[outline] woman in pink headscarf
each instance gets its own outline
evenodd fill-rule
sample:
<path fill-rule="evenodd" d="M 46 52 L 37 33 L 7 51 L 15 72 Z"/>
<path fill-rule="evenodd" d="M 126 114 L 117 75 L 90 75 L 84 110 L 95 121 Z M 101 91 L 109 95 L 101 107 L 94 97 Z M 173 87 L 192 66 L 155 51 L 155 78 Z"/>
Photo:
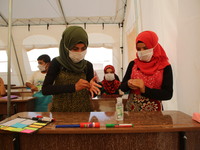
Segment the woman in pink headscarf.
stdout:
<path fill-rule="evenodd" d="M 137 52 L 136 54 L 137 58 L 130 62 L 128 66 L 127 70 L 120 87 L 123 92 L 130 92 L 128 100 L 126 104 L 127 111 L 162 111 L 162 100 L 168 100 L 172 98 L 173 92 L 173 80 L 172 69 L 165 52 L 161 45 L 158 42 L 158 38 L 155 32 L 149 31 L 144 31 L 139 34 L 136 39 L 136 46 Z"/>

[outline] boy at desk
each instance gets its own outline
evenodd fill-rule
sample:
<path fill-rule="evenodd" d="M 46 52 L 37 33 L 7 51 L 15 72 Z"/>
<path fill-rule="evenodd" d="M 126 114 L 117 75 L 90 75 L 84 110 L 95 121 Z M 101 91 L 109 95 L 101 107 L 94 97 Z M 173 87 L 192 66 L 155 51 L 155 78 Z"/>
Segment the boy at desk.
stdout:
<path fill-rule="evenodd" d="M 38 64 L 38 66 L 39 70 L 33 73 L 31 77 L 26 81 L 26 86 L 29 87 L 34 94 L 33 93 L 33 97 L 37 97 L 37 99 L 35 101 L 35 111 L 38 112 L 47 112 L 48 110 L 48 105 L 52 100 L 52 96 L 50 95 L 44 96 L 41 91 L 41 88 L 42 86 L 47 72 L 51 61 L 50 57 L 48 55 L 44 54 L 45 55 L 42 55 L 37 58 Z"/>

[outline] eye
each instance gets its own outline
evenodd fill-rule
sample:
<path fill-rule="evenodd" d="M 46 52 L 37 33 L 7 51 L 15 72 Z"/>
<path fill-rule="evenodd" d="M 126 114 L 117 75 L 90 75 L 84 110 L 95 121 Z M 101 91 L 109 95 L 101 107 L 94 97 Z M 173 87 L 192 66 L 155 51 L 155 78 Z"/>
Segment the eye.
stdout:
<path fill-rule="evenodd" d="M 87 47 L 83 47 L 82 50 L 83 51 L 87 49 Z"/>
<path fill-rule="evenodd" d="M 72 50 L 76 50 L 75 51 L 79 49 L 78 47 L 73 47 Z"/>
<path fill-rule="evenodd" d="M 138 47 L 136 48 L 138 52 L 139 51 L 148 49 L 146 46 L 144 47 Z"/>

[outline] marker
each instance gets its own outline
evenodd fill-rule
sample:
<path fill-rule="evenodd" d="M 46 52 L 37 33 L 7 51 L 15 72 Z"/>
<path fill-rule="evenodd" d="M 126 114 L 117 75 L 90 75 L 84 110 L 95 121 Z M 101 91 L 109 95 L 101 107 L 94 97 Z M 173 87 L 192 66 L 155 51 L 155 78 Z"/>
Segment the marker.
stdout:
<path fill-rule="evenodd" d="M 73 124 L 71 125 L 57 125 L 54 127 L 59 128 L 76 128 L 80 127 L 80 124 Z"/>
<path fill-rule="evenodd" d="M 106 127 L 109 128 L 114 128 L 127 127 L 133 127 L 135 125 L 131 124 L 106 124 Z"/>

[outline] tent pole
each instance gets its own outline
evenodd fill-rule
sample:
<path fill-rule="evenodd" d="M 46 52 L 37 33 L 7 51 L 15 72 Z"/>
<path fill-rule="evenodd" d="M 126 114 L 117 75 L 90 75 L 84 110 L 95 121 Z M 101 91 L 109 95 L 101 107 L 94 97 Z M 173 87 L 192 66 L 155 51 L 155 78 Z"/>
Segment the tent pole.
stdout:
<path fill-rule="evenodd" d="M 11 96 L 10 98 L 11 90 L 10 92 L 11 88 L 11 41 L 12 25 L 12 0 L 9 0 L 9 7 L 8 11 L 9 9 L 8 15 L 9 13 L 8 29 L 8 47 L 7 51 L 8 59 L 8 67 L 7 82 L 7 94 L 8 98 L 7 105 L 7 117 L 11 116 L 10 115 L 10 110 Z"/>
<path fill-rule="evenodd" d="M 66 25 L 68 25 L 68 23 L 65 16 L 62 5 L 60 0 L 58 0 L 59 5 L 62 13 L 63 17 L 64 20 Z"/>
<path fill-rule="evenodd" d="M 120 66 L 121 64 L 120 68 L 121 70 L 121 76 L 123 80 L 123 23 L 120 23 L 120 47 L 121 55 L 121 59 Z"/>

